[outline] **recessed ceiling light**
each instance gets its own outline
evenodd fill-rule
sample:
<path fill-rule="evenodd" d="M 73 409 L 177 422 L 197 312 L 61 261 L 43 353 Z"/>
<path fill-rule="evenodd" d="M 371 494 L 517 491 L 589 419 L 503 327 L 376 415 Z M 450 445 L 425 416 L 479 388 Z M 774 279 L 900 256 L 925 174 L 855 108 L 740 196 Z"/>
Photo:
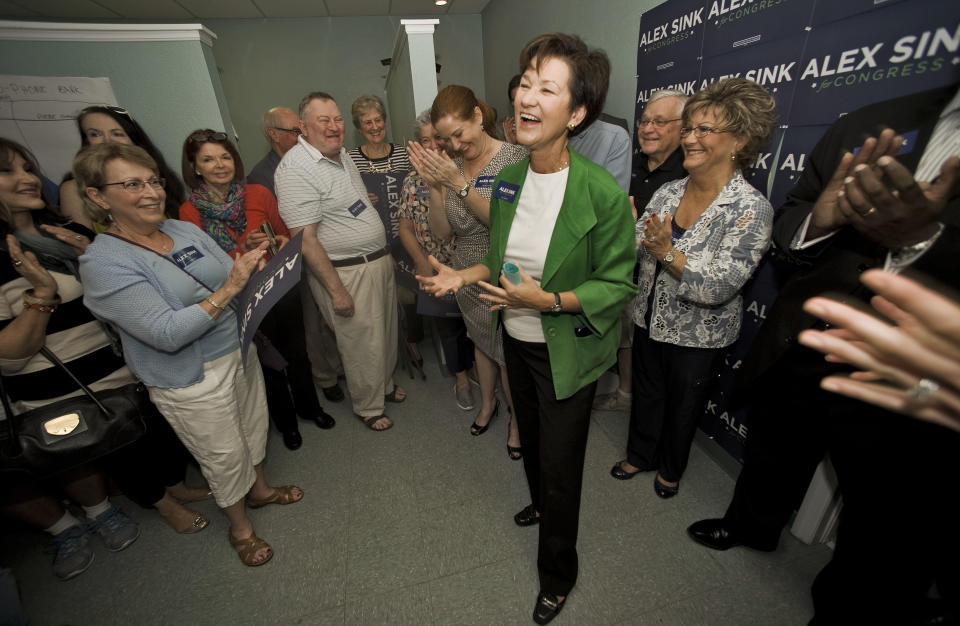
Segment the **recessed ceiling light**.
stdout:
<path fill-rule="evenodd" d="M 448 1 L 449 0 L 435 0 L 435 5 L 439 6 L 443 6 L 447 5 Z"/>

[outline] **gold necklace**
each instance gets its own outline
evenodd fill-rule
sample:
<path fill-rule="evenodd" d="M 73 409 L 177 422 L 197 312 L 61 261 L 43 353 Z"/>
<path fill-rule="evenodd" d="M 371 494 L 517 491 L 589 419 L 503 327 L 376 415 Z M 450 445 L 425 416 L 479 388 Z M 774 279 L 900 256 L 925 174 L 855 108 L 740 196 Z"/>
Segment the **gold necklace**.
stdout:
<path fill-rule="evenodd" d="M 113 224 L 119 232 L 134 242 L 145 246 L 161 253 L 167 253 L 172 246 L 173 242 L 171 237 L 169 245 L 164 241 L 158 246 L 153 245 L 149 237 L 145 237 L 146 244 L 136 240 L 140 236 L 133 233 L 128 233 L 120 226 L 118 222 L 114 220 Z M 162 240 L 163 238 L 163 232 L 158 230 L 156 232 L 160 233 Z"/>

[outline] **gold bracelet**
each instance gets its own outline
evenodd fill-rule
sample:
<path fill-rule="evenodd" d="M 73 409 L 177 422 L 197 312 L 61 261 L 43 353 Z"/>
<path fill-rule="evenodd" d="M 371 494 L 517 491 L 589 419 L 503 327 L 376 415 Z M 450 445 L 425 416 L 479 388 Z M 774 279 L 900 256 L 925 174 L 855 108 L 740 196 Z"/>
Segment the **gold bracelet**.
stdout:
<path fill-rule="evenodd" d="M 57 306 L 56 304 L 50 305 L 46 305 L 30 302 L 24 300 L 23 306 L 24 310 L 30 309 L 38 311 L 43 313 L 52 314 L 56 310 Z"/>
<path fill-rule="evenodd" d="M 207 302 L 216 309 L 222 312 L 226 309 L 225 308 L 217 303 L 211 298 L 213 297 L 209 297 L 206 299 L 206 303 Z"/>
<path fill-rule="evenodd" d="M 23 292 L 23 301 L 30 304 L 56 308 L 61 302 L 59 295 L 56 295 L 51 299 L 40 298 L 34 295 L 34 289 L 30 288 Z"/>

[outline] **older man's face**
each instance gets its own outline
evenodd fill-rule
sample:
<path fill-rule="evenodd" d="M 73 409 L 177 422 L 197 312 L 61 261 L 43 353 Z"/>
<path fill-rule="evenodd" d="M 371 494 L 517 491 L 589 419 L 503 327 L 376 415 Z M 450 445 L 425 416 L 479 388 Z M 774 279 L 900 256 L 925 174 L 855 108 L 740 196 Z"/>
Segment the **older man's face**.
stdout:
<path fill-rule="evenodd" d="M 270 129 L 270 135 L 276 145 L 280 155 L 283 155 L 296 144 L 300 133 L 300 122 L 299 118 L 295 112 L 288 109 L 277 113 L 274 119 L 275 126 Z"/>
<path fill-rule="evenodd" d="M 640 147 L 644 154 L 656 161 L 663 161 L 679 147 L 682 105 L 679 99 L 674 97 L 665 97 L 650 103 L 645 109 L 637 130 Z"/>
<path fill-rule="evenodd" d="M 308 105 L 304 111 L 301 128 L 305 139 L 327 157 L 334 158 L 338 155 L 343 144 L 345 127 L 343 118 L 336 103 L 332 100 L 314 99 Z"/>

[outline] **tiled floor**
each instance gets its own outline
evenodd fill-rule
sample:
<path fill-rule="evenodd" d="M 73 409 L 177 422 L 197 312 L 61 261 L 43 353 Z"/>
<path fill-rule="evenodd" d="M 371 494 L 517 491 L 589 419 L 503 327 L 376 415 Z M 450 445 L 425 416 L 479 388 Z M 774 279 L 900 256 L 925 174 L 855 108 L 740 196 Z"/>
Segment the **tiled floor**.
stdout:
<path fill-rule="evenodd" d="M 412 380 L 400 372 L 396 380 L 410 391 L 407 403 L 387 406 L 397 425 L 385 434 L 368 431 L 350 413 L 349 403 L 325 406 L 339 421 L 331 432 L 303 425 L 304 445 L 298 452 L 288 452 L 275 432 L 271 434 L 266 469 L 268 479 L 278 484 L 293 482 L 305 488 L 303 502 L 287 507 L 270 506 L 250 513 L 258 532 L 277 552 L 271 562 L 260 568 L 244 568 L 227 542 L 227 520 L 210 501 L 195 506 L 211 518 L 210 527 L 195 536 L 176 536 L 154 512 L 137 508 L 122 497 L 116 498 L 142 526 L 142 537 L 126 551 L 114 554 L 96 544 L 96 561 L 85 574 L 61 583 L 52 574 L 44 535 L 8 526 L 0 543 L 0 564 L 12 568 L 18 579 L 27 613 L 34 625 L 192 624 L 528 624 L 538 588 L 535 564 L 537 529 L 515 527 L 511 515 L 528 503 L 521 463 L 508 460 L 505 444 L 507 427 L 503 414 L 481 438 L 468 435 L 473 413 L 460 411 L 453 400 L 452 379 L 442 376 L 433 356 L 426 354 L 428 381 Z M 766 554 L 739 548 L 721 553 L 698 547 L 684 535 L 692 520 L 721 515 L 733 491 L 733 480 L 696 445 L 678 497 L 665 502 L 653 494 L 652 476 L 621 482 L 607 475 L 611 464 L 622 457 L 627 421 L 626 413 L 596 412 L 593 417 L 587 452 L 579 544 L 581 577 L 556 625 L 680 624 L 805 624 L 812 614 L 808 591 L 813 578 L 830 556 L 827 547 L 803 545 L 786 533 L 777 552 Z"/>

